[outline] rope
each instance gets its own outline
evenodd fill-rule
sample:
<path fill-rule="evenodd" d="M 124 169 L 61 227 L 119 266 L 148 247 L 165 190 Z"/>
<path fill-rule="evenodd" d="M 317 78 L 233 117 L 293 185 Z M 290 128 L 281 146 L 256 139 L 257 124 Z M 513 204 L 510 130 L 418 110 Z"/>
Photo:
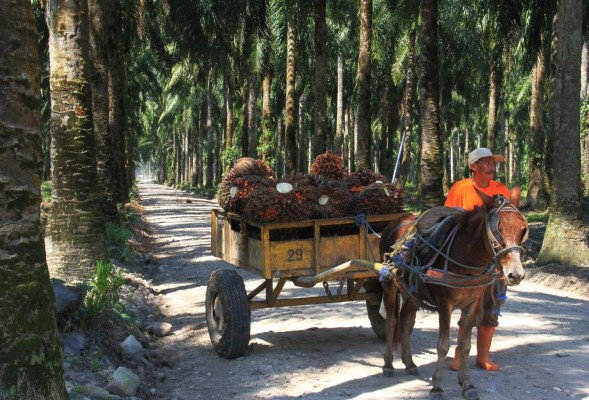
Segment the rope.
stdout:
<path fill-rule="evenodd" d="M 479 270 L 482 268 L 466 265 L 458 262 L 452 258 L 446 253 L 442 252 L 443 251 L 439 249 L 433 245 L 420 234 L 416 233 L 416 237 L 423 243 L 424 243 L 431 249 L 448 261 L 454 264 L 459 267 L 467 269 L 475 270 Z"/>
<path fill-rule="evenodd" d="M 369 229 L 375 235 L 380 239 L 382 237 L 378 233 L 373 230 L 368 223 L 365 214 L 360 213 L 355 216 L 354 221 L 357 227 L 365 227 Z M 374 254 L 371 243 L 368 236 L 368 230 L 364 228 L 365 239 L 366 243 L 371 255 L 374 262 L 378 261 Z"/>
<path fill-rule="evenodd" d="M 357 226 L 366 226 L 374 235 L 380 239 L 382 237 L 375 231 L 374 231 L 367 221 L 366 216 L 364 213 L 360 213 L 355 216 L 355 217 L 354 221 Z"/>

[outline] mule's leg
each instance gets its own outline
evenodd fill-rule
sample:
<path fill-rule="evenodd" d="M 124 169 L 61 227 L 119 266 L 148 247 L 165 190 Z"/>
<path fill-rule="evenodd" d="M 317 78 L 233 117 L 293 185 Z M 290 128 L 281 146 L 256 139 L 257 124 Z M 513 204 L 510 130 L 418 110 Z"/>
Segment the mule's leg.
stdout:
<path fill-rule="evenodd" d="M 418 309 L 417 304 L 410 300 L 406 300 L 401 309 L 400 319 L 399 323 L 401 327 L 401 352 L 402 360 L 406 368 L 406 372 L 411 375 L 419 376 L 419 372 L 416 365 L 413 361 L 412 356 L 410 336 L 414 327 L 416 315 Z"/>
<path fill-rule="evenodd" d="M 433 387 L 430 391 L 430 399 L 435 400 L 441 400 L 444 398 L 443 393 L 443 377 L 445 366 L 445 361 L 450 345 L 449 337 L 452 308 L 449 304 L 443 301 L 438 310 L 439 316 L 439 327 L 437 349 L 437 353 L 438 357 L 433 378 Z"/>
<path fill-rule="evenodd" d="M 458 380 L 462 388 L 462 397 L 468 400 L 478 400 L 479 396 L 478 391 L 474 385 L 473 386 L 470 380 L 470 368 L 468 362 L 471 346 L 471 342 L 472 330 L 477 317 L 479 306 L 479 302 L 475 302 L 475 303 L 462 312 L 460 325 L 462 332 L 459 345 L 461 347 L 460 362 L 460 367 L 458 375 Z"/>
<path fill-rule="evenodd" d="M 397 289 L 392 281 L 386 281 L 383 285 L 383 299 L 386 311 L 385 328 L 385 341 L 386 345 L 384 355 L 383 376 L 390 377 L 394 375 L 393 359 L 395 347 L 395 332 L 397 320 L 397 299 Z"/>

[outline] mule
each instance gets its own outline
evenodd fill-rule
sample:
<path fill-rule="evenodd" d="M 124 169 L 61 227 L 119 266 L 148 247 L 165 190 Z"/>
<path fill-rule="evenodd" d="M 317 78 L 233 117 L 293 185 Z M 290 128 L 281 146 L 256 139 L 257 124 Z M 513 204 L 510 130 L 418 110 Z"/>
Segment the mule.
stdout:
<path fill-rule="evenodd" d="M 456 309 L 461 309 L 460 325 L 462 329 L 460 363 L 458 378 L 464 399 L 474 400 L 480 398 L 477 389 L 471 382 L 468 361 L 471 345 L 471 336 L 485 288 L 502 277 L 508 285 L 517 285 L 525 277 L 521 259 L 524 252 L 522 244 L 527 238 L 528 227 L 526 218 L 505 197 L 492 198 L 485 196 L 485 206 L 469 211 L 441 207 L 432 212 L 436 219 L 440 214 L 440 209 L 450 214 L 430 227 L 431 222 L 422 224 L 432 213 L 427 212 L 418 217 L 412 214 L 398 214 L 385 229 L 381 238 L 380 250 L 385 262 L 381 277 L 386 315 L 385 329 L 386 343 L 383 371 L 384 376 L 393 376 L 393 352 L 400 342 L 402 360 L 409 374 L 420 375 L 413 361 L 409 338 L 415 323 L 416 311 L 421 308 L 437 311 L 439 316 L 439 326 L 437 346 L 437 360 L 430 398 L 437 400 L 443 399 L 443 378 L 444 364 L 450 345 L 449 337 L 452 311 Z"/>

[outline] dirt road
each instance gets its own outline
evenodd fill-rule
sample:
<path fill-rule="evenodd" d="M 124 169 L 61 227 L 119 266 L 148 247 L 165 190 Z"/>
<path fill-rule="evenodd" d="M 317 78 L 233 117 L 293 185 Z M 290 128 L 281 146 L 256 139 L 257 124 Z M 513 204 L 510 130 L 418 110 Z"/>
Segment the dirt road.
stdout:
<path fill-rule="evenodd" d="M 420 311 L 412 338 L 414 358 L 422 377 L 407 376 L 398 356 L 395 361 L 396 377 L 384 378 L 381 373 L 383 342 L 376 337 L 371 329 L 363 302 L 305 306 L 253 311 L 250 348 L 244 357 L 228 360 L 218 357 L 210 344 L 205 316 L 205 296 L 208 277 L 217 268 L 235 268 L 210 254 L 210 209 L 217 206 L 215 201 L 201 199 L 160 185 L 141 184 L 140 192 L 147 219 L 156 232 L 150 271 L 154 288 L 158 293 L 155 300 L 164 314 L 163 320 L 173 324 L 175 334 L 153 341 L 153 354 L 169 366 L 160 368 L 160 381 L 154 398 L 169 400 L 212 399 L 363 399 L 419 399 L 428 397 L 436 357 L 437 315 Z M 501 365 L 501 372 L 491 373 L 474 368 L 474 347 L 470 355 L 471 376 L 483 399 L 589 399 L 589 298 L 527 282 L 509 291 L 492 348 L 494 360 Z M 447 399 L 461 399 L 456 373 L 448 370 L 444 376 Z M 240 270 L 248 292 L 260 283 L 259 277 Z M 308 294 L 317 289 L 292 289 Z"/>

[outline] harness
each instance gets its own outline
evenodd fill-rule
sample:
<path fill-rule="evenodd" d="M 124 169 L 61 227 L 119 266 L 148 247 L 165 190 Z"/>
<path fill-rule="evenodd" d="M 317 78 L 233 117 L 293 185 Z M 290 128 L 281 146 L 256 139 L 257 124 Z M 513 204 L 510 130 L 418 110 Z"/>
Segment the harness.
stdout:
<path fill-rule="evenodd" d="M 491 261 L 481 274 L 472 275 L 455 273 L 447 270 L 450 263 L 468 271 L 480 272 L 482 268 L 461 263 L 453 259 L 449 256 L 460 225 L 454 223 L 450 216 L 467 211 L 451 208 L 441 207 L 429 210 L 411 223 L 406 234 L 391 246 L 392 251 L 384 255 L 385 266 L 380 270 L 380 281 L 392 280 L 400 292 L 422 308 L 437 312 L 438 307 L 426 284 L 434 284 L 454 288 L 472 288 L 485 287 L 496 282 L 503 270 L 498 260 L 503 254 L 517 250 L 522 254 L 526 251 L 522 246 L 516 245 L 505 247 L 504 239 L 499 230 L 499 212 L 520 212 L 504 196 L 497 196 L 498 207 L 489 211 L 485 219 L 485 229 L 488 240 L 488 244 L 492 251 L 493 257 Z M 444 259 L 443 268 L 437 268 L 432 265 L 441 257 Z M 428 213 L 433 214 L 438 220 L 430 226 L 431 217 Z M 522 242 L 527 240 L 527 229 Z M 440 209 L 446 209 L 444 216 Z"/>
<path fill-rule="evenodd" d="M 489 211 L 486 218 L 486 229 L 488 238 L 489 238 L 494 255 L 494 261 L 504 254 L 515 250 L 519 251 L 521 255 L 525 254 L 525 249 L 520 245 L 514 245 L 504 248 L 504 239 L 499 230 L 499 212 L 515 212 L 521 214 L 518 209 L 511 204 L 504 196 L 499 195 L 496 199 L 498 203 L 498 207 Z M 526 228 L 522 242 L 523 243 L 527 241 L 529 231 Z"/>

